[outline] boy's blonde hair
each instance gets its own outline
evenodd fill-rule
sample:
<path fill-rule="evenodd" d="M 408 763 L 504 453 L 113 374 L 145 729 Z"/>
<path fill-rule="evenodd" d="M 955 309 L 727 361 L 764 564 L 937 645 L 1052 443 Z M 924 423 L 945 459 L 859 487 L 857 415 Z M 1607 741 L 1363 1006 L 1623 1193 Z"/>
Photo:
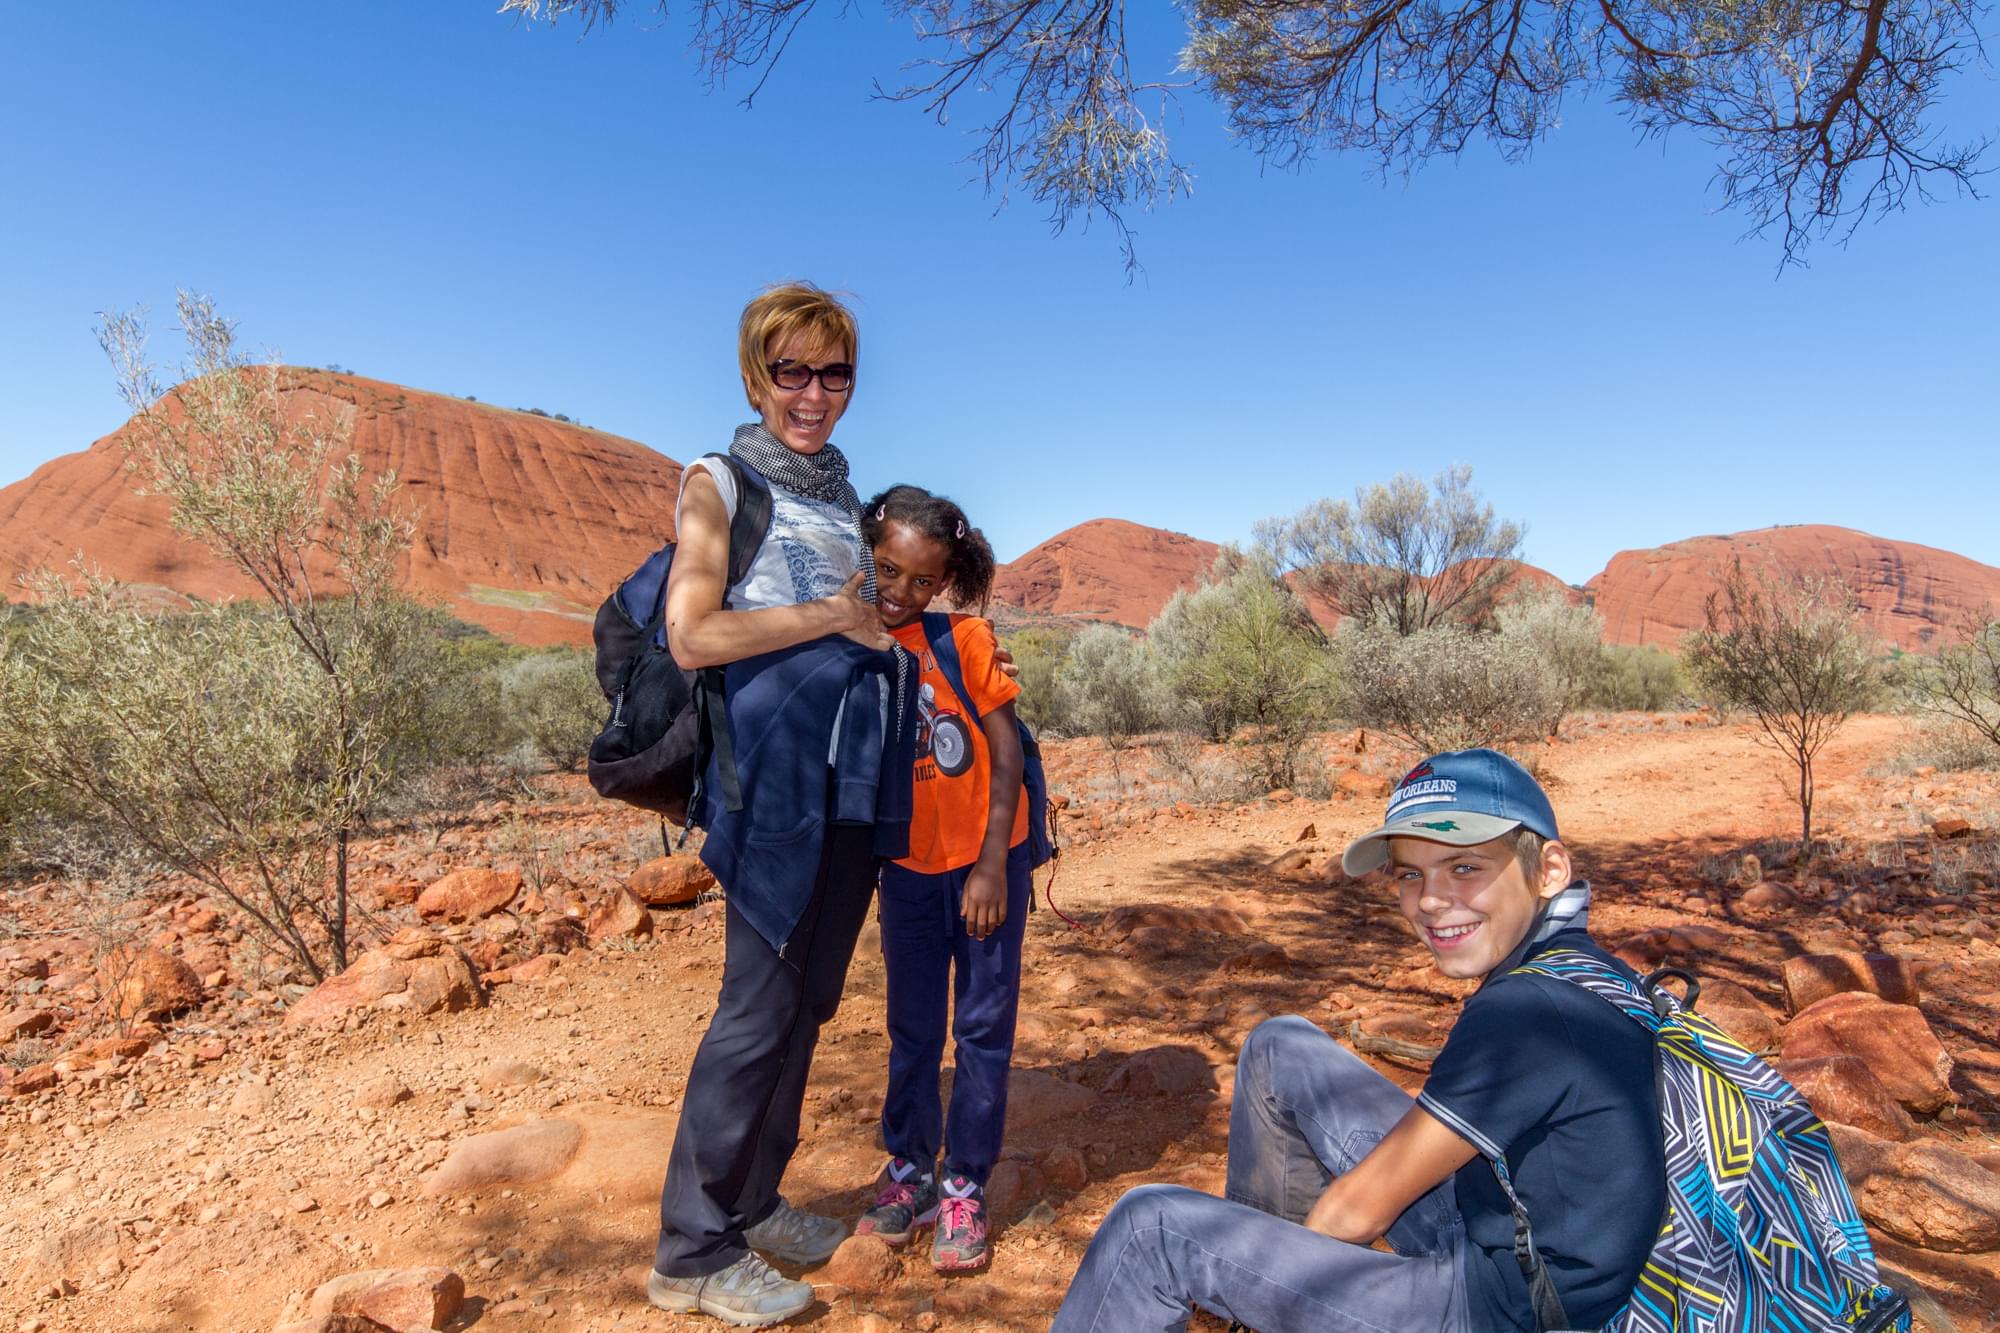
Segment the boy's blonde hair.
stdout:
<path fill-rule="evenodd" d="M 836 297 L 810 282 L 799 281 L 775 285 L 762 292 L 743 309 L 739 333 L 739 364 L 749 406 L 761 412 L 760 398 L 775 390 L 768 370 L 769 348 L 803 334 L 810 358 L 816 360 L 834 352 L 852 364 L 858 362 L 858 324 L 851 310 Z"/>

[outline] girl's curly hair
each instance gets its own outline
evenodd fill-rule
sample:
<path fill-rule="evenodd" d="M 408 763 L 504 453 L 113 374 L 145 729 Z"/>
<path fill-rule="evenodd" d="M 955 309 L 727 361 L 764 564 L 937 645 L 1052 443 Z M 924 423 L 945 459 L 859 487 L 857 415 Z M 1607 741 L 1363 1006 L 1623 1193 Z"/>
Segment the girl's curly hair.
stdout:
<path fill-rule="evenodd" d="M 863 508 L 861 522 L 862 538 L 871 546 L 877 545 L 890 522 L 901 523 L 942 545 L 947 552 L 946 577 L 953 602 L 960 607 L 976 607 L 980 614 L 986 614 L 996 570 L 995 554 L 982 532 L 973 527 L 957 503 L 912 485 L 902 484 L 890 487 L 869 500 Z"/>

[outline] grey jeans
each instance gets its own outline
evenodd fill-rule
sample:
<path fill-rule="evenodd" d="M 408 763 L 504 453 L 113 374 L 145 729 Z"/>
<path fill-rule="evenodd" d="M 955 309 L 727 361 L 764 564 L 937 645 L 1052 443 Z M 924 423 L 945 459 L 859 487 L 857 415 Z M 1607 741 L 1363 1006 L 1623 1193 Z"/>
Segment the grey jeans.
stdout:
<path fill-rule="evenodd" d="M 1267 1333 L 1470 1333 L 1464 1287 L 1464 1229 L 1449 1179 L 1410 1205 L 1385 1236 L 1394 1253 L 1329 1238 L 1299 1224 L 1334 1175 L 1352 1168 L 1413 1105 L 1412 1098 L 1304 1018 L 1288 1016 L 1263 1022 L 1249 1035 L 1240 1054 L 1231 1113 L 1226 1200 L 1179 1186 L 1147 1185 L 1126 1193 L 1107 1216 L 1087 1251 L 1051 1327 L 1051 1333 L 1175 1333 L 1199 1308 Z"/>

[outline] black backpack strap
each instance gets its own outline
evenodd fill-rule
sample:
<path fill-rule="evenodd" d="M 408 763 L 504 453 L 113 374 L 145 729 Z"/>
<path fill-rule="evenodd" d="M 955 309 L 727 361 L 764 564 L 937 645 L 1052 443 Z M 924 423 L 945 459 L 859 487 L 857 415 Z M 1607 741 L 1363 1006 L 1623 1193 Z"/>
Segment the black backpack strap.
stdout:
<path fill-rule="evenodd" d="M 705 461 L 727 468 L 737 483 L 737 505 L 730 524 L 729 553 L 725 594 L 745 577 L 769 530 L 773 501 L 769 483 L 755 468 L 727 454 L 713 453 L 703 456 Z"/>
<path fill-rule="evenodd" d="M 1553 1333 L 1571 1328 L 1565 1308 L 1553 1280 L 1535 1246 L 1527 1213 L 1513 1186 L 1504 1159 L 1489 1158 L 1497 1180 L 1509 1203 L 1514 1227 L 1513 1249 L 1516 1260 L 1527 1283 L 1538 1333 Z"/>
<path fill-rule="evenodd" d="M 922 617 L 926 637 L 939 669 L 967 711 L 975 728 L 982 724 L 981 714 L 966 685 L 956 647 L 951 618 L 947 613 L 925 612 Z"/>

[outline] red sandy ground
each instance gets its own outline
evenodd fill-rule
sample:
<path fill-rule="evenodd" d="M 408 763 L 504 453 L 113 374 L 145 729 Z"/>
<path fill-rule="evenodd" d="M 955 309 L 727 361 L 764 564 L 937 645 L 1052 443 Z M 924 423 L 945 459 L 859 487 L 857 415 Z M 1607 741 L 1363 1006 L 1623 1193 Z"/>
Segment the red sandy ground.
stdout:
<path fill-rule="evenodd" d="M 0 1244 L 9 1268 L 41 1238 L 93 1218 L 122 1229 L 124 1259 L 65 1300 L 0 1285 L 0 1328 L 37 1317 L 48 1330 L 264 1330 L 292 1297 L 352 1269 L 442 1263 L 463 1274 L 472 1296 L 458 1327 L 610 1331 L 720 1328 L 649 1309 L 639 1291 L 655 1228 L 654 1202 L 684 1075 L 718 986 L 722 939 L 713 915 L 704 923 L 569 960 L 557 984 L 499 986 L 481 1011 L 404 1020 L 382 1015 L 325 1036 L 286 1032 L 270 1017 L 246 1027 L 207 1009 L 182 1022 L 216 1027 L 228 1054 L 196 1071 L 140 1063 L 144 1107 L 123 1108 L 117 1082 L 57 1094 L 31 1124 L 28 1098 L 0 1104 Z M 1300 1011 L 1329 1026 L 1394 1014 L 1397 1034 L 1445 1030 L 1461 988 L 1438 978 L 1378 886 L 1327 881 L 1324 863 L 1380 813 L 1372 795 L 1186 808 L 1150 780 L 1123 794 L 1092 744 L 1050 746 L 1056 787 L 1073 797 L 1055 900 L 1085 927 L 1073 930 L 1045 908 L 1031 919 L 1017 1070 L 1016 1181 L 990 1273 L 945 1281 L 913 1255 L 883 1289 L 865 1294 L 830 1285 L 800 1323 L 826 1329 L 1043 1329 L 1098 1220 L 1125 1189 L 1151 1180 L 1220 1190 L 1234 1046 L 1261 1014 Z M 1779 1015 L 1778 964 L 1801 948 L 1868 947 L 1879 930 L 1920 918 L 1937 926 L 1900 951 L 1950 962 L 1931 982 L 1925 1012 L 1958 1065 L 1959 1112 L 1929 1130 L 1971 1150 L 1992 1151 L 2000 1118 L 2000 949 L 1958 927 L 1993 905 L 1993 881 L 1974 876 L 1948 901 L 1920 883 L 1888 914 L 1850 923 L 1814 901 L 1776 918 L 1741 912 L 1701 870 L 1795 829 L 1782 762 L 1739 724 L 1628 717 L 1583 724 L 1540 756 L 1567 832 L 1600 891 L 1595 924 L 1607 941 L 1701 916 L 1727 940 L 1694 960 L 1698 970 L 1741 982 Z M 1843 845 L 1821 887 L 1827 894 L 1925 841 L 1930 819 L 1959 813 L 1988 830 L 2000 821 L 2000 775 L 1886 775 L 1881 766 L 1903 744 L 1904 722 L 1871 716 L 1851 723 L 1821 759 L 1821 827 Z M 879 1161 L 873 1125 L 883 1079 L 882 964 L 871 925 L 813 1071 L 806 1136 L 786 1185 L 796 1204 L 852 1216 Z M 431 846 L 414 833 L 371 849 L 379 872 L 418 875 L 499 859 L 482 847 L 514 815 L 575 843 L 573 877 L 616 884 L 645 845 L 647 824 L 596 802 L 572 780 L 535 808 L 488 807 Z M 587 1127 L 585 1158 L 559 1181 L 461 1202 L 424 1199 L 416 1180 L 453 1139 L 545 1114 L 573 1116 Z M 1888 1261 L 1920 1276 L 1964 1329 L 1987 1328 L 2000 1301 L 2000 1258 L 1927 1254 L 1884 1243 Z M 1137 903 L 1234 907 L 1250 936 L 1183 930 L 1144 949 L 1102 928 L 1110 909 Z M 1190 1050 L 1212 1067 L 1218 1087 L 1170 1097 L 1109 1088 L 1111 1073 L 1137 1054 L 1162 1047 Z M 466 1099 L 480 1070 L 507 1059 L 532 1062 L 550 1075 L 538 1088 Z M 350 1102 L 354 1088 L 385 1069 L 398 1072 L 417 1096 L 367 1119 Z M 1027 1169 L 1065 1146 L 1081 1151 L 1089 1179 L 1065 1186 Z M 1258 939 L 1283 947 L 1289 974 L 1221 969 Z M 1328 738 L 1343 767 L 1387 775 L 1400 759 Z M 1088 1107 L 1051 1113 L 1059 1082 L 1089 1089 Z M 262 1081 L 270 1105 L 241 1105 L 239 1091 Z M 1298 848 L 1304 869 L 1271 870 L 1273 859 Z M 295 1213 L 286 1201 L 302 1190 L 320 1207 Z M 1128 776 L 1149 768 L 1136 751 L 1120 762 Z M 1421 1073 L 1382 1062 L 1406 1086 Z"/>

